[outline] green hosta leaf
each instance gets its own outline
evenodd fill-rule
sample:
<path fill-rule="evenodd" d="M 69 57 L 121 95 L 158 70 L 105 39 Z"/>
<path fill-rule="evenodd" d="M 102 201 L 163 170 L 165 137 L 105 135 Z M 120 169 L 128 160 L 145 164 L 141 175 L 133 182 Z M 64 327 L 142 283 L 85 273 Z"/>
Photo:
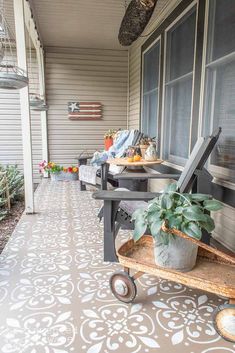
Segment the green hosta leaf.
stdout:
<path fill-rule="evenodd" d="M 179 228 L 182 222 L 182 217 L 180 216 L 174 216 L 176 215 L 172 216 L 168 219 L 168 224 L 169 228 Z"/>
<path fill-rule="evenodd" d="M 207 209 L 209 211 L 217 211 L 223 208 L 223 207 L 222 203 L 216 200 L 205 200 L 203 204 L 206 210 Z"/>
<path fill-rule="evenodd" d="M 160 220 L 162 213 L 162 211 L 158 211 L 160 212 L 154 212 L 148 213 L 148 217 L 147 217 L 149 224 L 150 224 L 156 221 Z"/>
<path fill-rule="evenodd" d="M 185 208 L 181 206 L 180 206 L 176 208 L 174 212 L 176 213 L 174 214 L 182 214 L 182 213 Z"/>
<path fill-rule="evenodd" d="M 170 209 L 173 205 L 173 201 L 170 196 L 171 195 L 165 194 L 164 193 L 161 197 L 161 208 L 166 209 Z"/>
<path fill-rule="evenodd" d="M 163 220 L 158 220 L 152 223 L 150 228 L 152 236 L 154 237 L 158 236 L 162 226 L 163 222 Z"/>
<path fill-rule="evenodd" d="M 155 203 L 152 203 L 148 205 L 147 211 L 150 212 L 157 212 L 161 209 L 159 205 Z"/>
<path fill-rule="evenodd" d="M 205 215 L 204 214 L 200 208 L 199 206 L 193 205 L 195 206 L 190 206 L 184 209 L 182 213 L 184 217 L 190 221 L 206 221 Z"/>
<path fill-rule="evenodd" d="M 165 193 L 174 192 L 177 190 L 177 183 L 172 183 L 168 185 L 167 186 L 164 190 Z"/>
<path fill-rule="evenodd" d="M 160 236 L 160 240 L 164 245 L 168 245 L 169 243 L 169 239 L 170 235 L 162 230 L 161 229 L 159 236 Z"/>
<path fill-rule="evenodd" d="M 144 234 L 147 228 L 147 224 L 144 222 L 140 221 L 136 221 L 135 224 L 135 228 L 133 233 L 133 237 L 135 241 L 139 240 Z"/>
<path fill-rule="evenodd" d="M 199 240 L 201 239 L 202 233 L 200 228 L 197 224 L 193 222 L 190 222 L 182 226 L 182 231 L 191 237 L 192 237 Z"/>
<path fill-rule="evenodd" d="M 140 219 L 144 218 L 145 214 L 145 209 L 141 208 L 139 209 L 137 209 L 132 215 L 132 220 Z"/>
<path fill-rule="evenodd" d="M 201 229 L 202 228 L 203 228 L 209 233 L 210 233 L 215 229 L 215 225 L 214 221 L 209 215 L 205 214 L 206 220 L 205 222 L 200 222 Z"/>
<path fill-rule="evenodd" d="M 183 205 L 185 205 L 189 206 L 191 203 L 191 195 L 187 194 L 181 194 L 180 201 L 181 201 Z"/>
<path fill-rule="evenodd" d="M 197 193 L 198 194 L 191 194 L 191 198 L 192 200 L 200 202 L 211 199 L 211 195 L 209 195 Z"/>

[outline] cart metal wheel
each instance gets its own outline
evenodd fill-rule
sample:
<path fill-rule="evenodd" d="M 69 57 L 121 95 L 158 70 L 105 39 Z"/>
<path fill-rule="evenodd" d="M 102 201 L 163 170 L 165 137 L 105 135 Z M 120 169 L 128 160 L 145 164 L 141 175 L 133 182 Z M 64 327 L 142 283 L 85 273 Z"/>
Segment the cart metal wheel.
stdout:
<path fill-rule="evenodd" d="M 112 274 L 109 281 L 111 290 L 115 297 L 119 300 L 125 303 L 132 303 L 135 298 L 137 293 L 137 289 L 134 280 L 127 272 L 121 271 L 117 271 Z"/>
<path fill-rule="evenodd" d="M 220 306 L 215 310 L 214 315 L 214 326 L 219 335 L 223 337 L 226 340 L 235 343 L 235 305 L 233 304 L 225 304 Z"/>

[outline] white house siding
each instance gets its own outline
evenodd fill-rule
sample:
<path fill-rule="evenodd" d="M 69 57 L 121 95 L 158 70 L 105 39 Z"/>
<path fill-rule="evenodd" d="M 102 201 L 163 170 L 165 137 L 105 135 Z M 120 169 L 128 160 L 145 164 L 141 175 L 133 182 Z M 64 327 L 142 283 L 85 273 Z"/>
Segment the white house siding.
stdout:
<path fill-rule="evenodd" d="M 13 165 L 17 164 L 20 170 L 23 172 L 23 163 L 22 140 L 21 125 L 20 106 L 19 91 L 4 90 L 0 89 L 0 164 L 5 165 Z M 38 170 L 38 162 L 42 159 L 41 130 L 40 113 L 31 111 L 32 144 L 33 152 L 33 179 L 35 183 L 39 182 L 40 178 Z M 31 73 L 30 71 L 31 81 L 30 90 L 35 91 L 38 79 L 37 76 L 37 65 L 34 57 Z"/>
<path fill-rule="evenodd" d="M 131 45 L 129 53 L 129 107 L 128 114 L 129 118 L 128 125 L 131 128 L 138 128 L 140 120 L 141 83 L 141 47 L 146 39 L 144 36 Z M 214 237 L 219 241 L 230 248 L 235 252 L 235 237 L 234 233 L 235 221 L 234 223 L 235 215 L 235 209 L 225 205 L 222 212 L 218 212 L 214 215 L 216 226 Z M 149 24 L 145 30 L 144 34 L 148 34 L 158 27 L 168 15 L 180 2 L 180 0 L 158 0 L 154 13 Z M 150 190 L 155 191 L 162 191 L 167 182 L 166 180 L 150 181 Z"/>
<path fill-rule="evenodd" d="M 127 101 L 128 57 L 127 51 L 113 50 L 79 49 L 64 49 L 48 48 L 46 55 L 46 78 L 47 100 L 49 105 L 48 118 L 49 148 L 50 160 L 66 165 L 72 164 L 76 163 L 75 157 L 79 155 L 82 151 L 93 152 L 98 149 L 103 149 L 103 136 L 105 131 L 111 128 L 126 128 L 127 124 Z M 103 108 L 103 116 L 102 120 L 92 121 L 72 121 L 68 119 L 67 103 L 72 101 L 77 102 L 91 101 L 101 103 Z"/>

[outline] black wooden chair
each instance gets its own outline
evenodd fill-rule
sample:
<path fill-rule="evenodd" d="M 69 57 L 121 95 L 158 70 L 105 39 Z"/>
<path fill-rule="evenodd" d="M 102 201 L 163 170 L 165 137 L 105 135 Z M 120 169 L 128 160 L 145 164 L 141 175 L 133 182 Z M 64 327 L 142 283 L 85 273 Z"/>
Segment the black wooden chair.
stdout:
<path fill-rule="evenodd" d="M 127 190 L 122 190 L 118 189 L 113 191 L 101 191 L 93 193 L 93 198 L 101 200 L 104 200 L 104 205 L 98 216 L 105 218 L 104 219 L 104 261 L 116 262 L 117 258 L 115 248 L 115 239 L 121 226 L 123 229 L 134 229 L 134 224 L 131 218 L 134 211 L 141 207 L 147 207 L 147 202 L 155 197 L 159 196 L 159 193 L 149 192 L 134 192 Z M 147 173 L 142 175 L 138 173 L 124 174 L 115 175 L 115 179 L 140 179 L 141 177 L 149 179 L 173 179 L 178 180 L 177 183 L 178 191 L 182 193 L 191 191 L 210 194 L 210 189 L 212 178 L 210 174 L 204 167 L 218 139 L 221 132 L 221 127 L 217 131 L 210 136 L 205 138 L 199 138 L 181 174 L 167 174 Z M 203 241 L 208 244 L 210 240 L 210 236 L 204 232 L 202 240 Z"/>
<path fill-rule="evenodd" d="M 96 183 L 96 187 L 102 190 L 106 190 L 107 188 L 107 184 L 109 183 L 114 187 L 118 187 L 118 181 L 115 177 L 115 173 L 109 171 L 108 165 L 105 162 L 101 167 L 96 173 L 98 180 L 100 180 L 100 183 Z M 88 161 L 92 159 L 93 155 L 90 155 L 86 156 L 81 156 L 76 158 L 78 161 L 78 168 L 82 165 L 88 165 Z M 134 135 L 134 137 L 132 143 L 133 146 L 138 145 L 141 139 L 145 135 L 138 130 L 135 130 Z M 89 185 L 89 183 L 85 183 L 84 181 L 80 181 L 80 188 L 81 192 L 86 190 L 86 185 Z"/>

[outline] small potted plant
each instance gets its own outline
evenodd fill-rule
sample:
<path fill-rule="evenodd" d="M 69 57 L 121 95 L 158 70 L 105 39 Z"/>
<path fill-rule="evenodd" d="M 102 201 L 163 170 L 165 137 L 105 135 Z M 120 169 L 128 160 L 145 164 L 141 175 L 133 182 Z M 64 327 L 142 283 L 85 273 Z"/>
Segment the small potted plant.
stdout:
<path fill-rule="evenodd" d="M 41 173 L 45 172 L 50 173 L 51 179 L 53 181 L 73 180 L 78 180 L 78 169 L 76 166 L 64 167 L 52 162 L 46 163 L 48 162 L 44 161 L 40 163 L 39 164 L 39 169 L 40 173 Z"/>
<path fill-rule="evenodd" d="M 108 151 L 109 149 L 113 144 L 113 138 L 116 133 L 116 130 L 112 129 L 109 129 L 104 135 L 104 142 L 105 150 Z"/>
<path fill-rule="evenodd" d="M 180 194 L 177 190 L 176 184 L 170 184 L 162 194 L 148 203 L 147 209 L 140 209 L 134 212 L 133 217 L 135 221 L 135 227 L 133 235 L 135 242 L 149 230 L 154 240 L 154 252 L 156 265 L 184 272 L 190 271 L 195 266 L 198 248 L 197 244 L 173 234 L 169 231 L 170 229 L 177 230 L 182 232 L 190 237 L 200 240 L 204 229 L 209 233 L 213 231 L 215 226 L 213 220 L 208 212 L 220 210 L 223 206 L 220 202 L 213 199 L 210 195 L 198 194 Z"/>
<path fill-rule="evenodd" d="M 146 136 L 144 137 L 140 140 L 139 148 L 140 147 L 142 158 L 146 159 L 145 158 L 145 153 L 148 148 L 150 145 L 151 142 L 152 144 L 155 140 L 155 138 L 151 138 Z"/>

